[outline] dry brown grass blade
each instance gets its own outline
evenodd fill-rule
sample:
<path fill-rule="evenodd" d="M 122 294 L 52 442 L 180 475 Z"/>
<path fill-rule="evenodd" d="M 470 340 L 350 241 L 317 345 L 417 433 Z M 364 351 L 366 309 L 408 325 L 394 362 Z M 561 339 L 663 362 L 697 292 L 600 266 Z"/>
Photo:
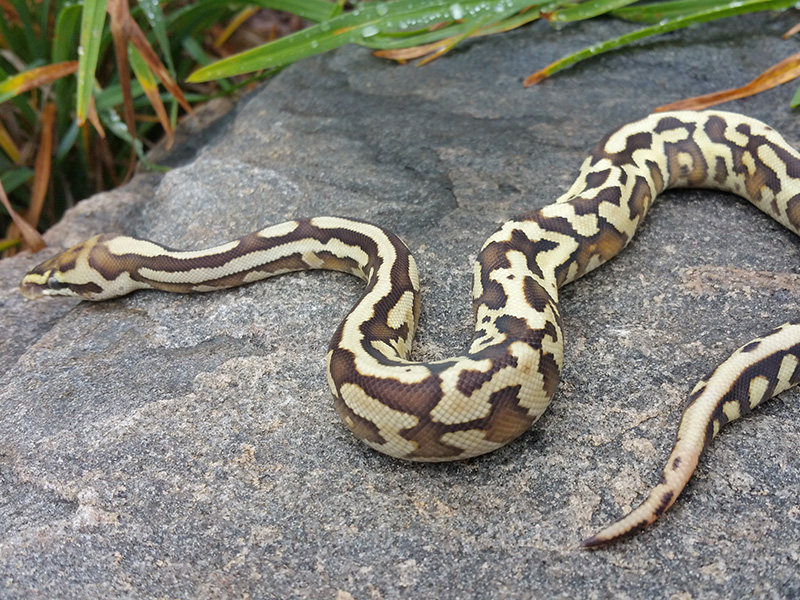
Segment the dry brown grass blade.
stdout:
<path fill-rule="evenodd" d="M 104 129 L 97 113 L 96 105 L 93 96 L 90 96 L 87 117 L 89 121 L 95 129 L 100 137 L 104 139 L 106 137 Z M 84 147 L 88 148 L 89 139 L 87 137 L 84 141 L 86 145 Z M 85 128 L 84 131 L 88 131 Z"/>
<path fill-rule="evenodd" d="M 800 23 L 797 24 L 791 28 L 781 36 L 784 40 L 789 38 L 791 37 L 800 31 Z"/>
<path fill-rule="evenodd" d="M 41 118 L 42 126 L 41 136 L 36 159 L 34 173 L 34 181 L 30 204 L 24 219 L 35 228 L 41 215 L 50 180 L 51 170 L 54 127 L 56 112 L 56 105 L 53 101 L 45 105 Z"/>
<path fill-rule="evenodd" d="M 377 57 L 400 61 L 404 61 L 416 59 L 430 54 L 439 52 L 448 46 L 450 38 L 428 44 L 407 48 L 384 50 L 379 50 L 372 53 Z"/>
<path fill-rule="evenodd" d="M 20 232 L 25 246 L 35 253 L 44 248 L 46 245 L 42 237 L 36 229 L 28 223 L 18 214 L 13 209 L 1 183 L 0 184 L 0 203 L 5 207 L 14 222 L 7 232 L 7 238 L 11 239 L 16 237 L 16 233 L 12 230 L 14 226 Z"/>
<path fill-rule="evenodd" d="M 20 73 L 7 79 L 0 88 L 0 93 L 12 92 L 14 95 L 18 95 L 54 81 L 77 71 L 78 65 L 78 61 L 65 61 L 62 62 L 35 68 Z"/>
<path fill-rule="evenodd" d="M 773 88 L 790 81 L 800 76 L 800 51 L 774 65 L 752 81 L 742 87 L 717 92 L 682 100 L 655 108 L 653 112 L 661 112 L 673 110 L 699 110 L 725 102 L 753 95 Z"/>
<path fill-rule="evenodd" d="M 148 98 L 156 114 L 157 120 L 163 129 L 167 139 L 166 144 L 167 149 L 171 148 L 174 142 L 174 134 L 175 130 L 171 124 L 165 107 L 161 99 L 157 84 L 152 86 L 147 82 L 140 80 L 143 91 Z M 141 117 L 137 120 L 142 121 Z"/>
<path fill-rule="evenodd" d="M 238 13 L 234 17 L 231 21 L 217 36 L 212 45 L 215 49 L 219 50 L 237 29 L 246 21 L 260 10 L 259 8 L 250 6 L 243 9 Z"/>
<path fill-rule="evenodd" d="M 125 29 L 128 39 L 138 51 L 150 69 L 161 82 L 168 91 L 190 115 L 194 116 L 192 109 L 179 86 L 173 79 L 166 68 L 159 59 L 158 56 L 149 43 L 145 35 L 134 20 L 129 15 L 125 23 Z"/>
<path fill-rule="evenodd" d="M 137 138 L 133 100 L 131 88 L 131 68 L 129 62 L 127 48 L 129 26 L 127 24 L 132 20 L 129 11 L 129 5 L 127 0 L 108 0 L 106 9 L 110 17 L 110 28 L 114 44 L 118 75 L 123 102 L 123 116 L 130 136 L 133 141 Z M 123 181 L 128 181 L 133 174 L 136 162 L 135 146 L 131 143 L 128 169 Z"/>

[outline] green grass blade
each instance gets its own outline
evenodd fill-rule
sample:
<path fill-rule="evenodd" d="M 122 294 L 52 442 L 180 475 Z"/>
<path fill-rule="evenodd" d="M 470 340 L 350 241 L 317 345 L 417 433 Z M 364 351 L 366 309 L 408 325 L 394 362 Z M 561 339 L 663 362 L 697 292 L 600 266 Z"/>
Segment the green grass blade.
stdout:
<path fill-rule="evenodd" d="M 547 16 L 547 21 L 564 23 L 589 19 L 628 5 L 633 3 L 637 0 L 590 0 L 579 4 L 557 10 Z"/>
<path fill-rule="evenodd" d="M 38 8 L 39 24 L 40 37 L 44 43 L 49 39 L 49 24 L 48 26 L 49 21 L 51 0 L 43 0 Z"/>
<path fill-rule="evenodd" d="M 630 6 L 614 10 L 610 13 L 618 18 L 634 22 L 659 23 L 664 20 L 673 19 L 703 11 L 725 7 L 734 3 L 729 0 L 673 0 L 643 5 Z"/>
<path fill-rule="evenodd" d="M 503 0 L 488 2 L 481 0 L 397 0 L 393 2 L 372 2 L 361 5 L 355 10 L 262 46 L 227 58 L 195 71 L 186 81 L 193 82 L 206 81 L 285 65 L 351 43 L 372 47 L 382 47 L 380 38 L 373 40 L 377 36 L 412 29 L 422 29 L 427 37 L 409 36 L 405 38 L 403 48 L 413 46 L 433 38 L 437 40 L 472 29 L 483 22 L 485 15 L 491 14 L 498 21 L 531 5 L 531 0 Z M 429 31 L 430 26 L 459 21 L 456 30 L 445 28 Z"/>
<path fill-rule="evenodd" d="M 4 190 L 9 194 L 33 177 L 34 171 L 28 168 L 22 167 L 0 174 L 0 181 Z"/>
<path fill-rule="evenodd" d="M 784 9 L 794 5 L 793 0 L 744 0 L 740 1 L 727 2 L 725 6 L 719 6 L 651 26 L 593 45 L 566 57 L 550 65 L 533 76 L 529 77 L 525 84 L 534 83 L 563 69 L 594 56 L 616 49 L 624 45 L 652 36 L 676 30 L 692 25 L 737 15 L 754 12 L 755 5 L 760 10 Z"/>
<path fill-rule="evenodd" d="M 798 88 L 795 93 L 790 102 L 790 105 L 792 109 L 797 108 L 800 104 L 800 88 Z"/>
<path fill-rule="evenodd" d="M 32 18 L 35 14 L 27 4 L 25 0 L 10 0 L 10 4 L 14 7 L 23 26 L 24 37 L 28 52 L 26 57 L 26 62 L 31 62 L 34 60 L 46 60 L 48 56 L 48 50 L 46 36 L 40 36 L 36 34 Z"/>
<path fill-rule="evenodd" d="M 55 63 L 70 60 L 74 56 L 72 51 L 78 20 L 80 19 L 82 10 L 80 5 L 71 5 L 63 8 L 59 13 L 56 22 L 51 54 L 51 62 Z"/>
<path fill-rule="evenodd" d="M 0 252 L 3 252 L 8 249 L 20 245 L 22 241 L 20 237 L 15 239 L 7 239 L 3 241 L 0 241 Z M 4 214 L 7 211 L 3 210 Z"/>
<path fill-rule="evenodd" d="M 225 15 L 231 12 L 230 7 L 238 5 L 227 0 L 205 0 L 199 3 L 191 3 L 176 10 L 167 16 L 167 26 L 172 38 L 180 40 L 199 35 L 202 31 L 223 20 Z"/>
<path fill-rule="evenodd" d="M 77 139 L 80 130 L 77 124 L 77 121 L 73 120 L 65 132 L 61 134 L 61 138 L 55 153 L 54 158 L 56 163 L 60 163 L 66 157 L 68 153 L 73 147 Z"/>
<path fill-rule="evenodd" d="M 182 45 L 183 49 L 200 65 L 207 65 L 212 63 L 212 59 L 206 53 L 199 41 L 194 38 L 186 38 Z M 219 79 L 216 82 L 223 91 L 230 92 L 234 89 L 230 82 L 226 79 Z"/>
<path fill-rule="evenodd" d="M 138 5 L 142 10 L 147 20 L 151 27 L 152 31 L 164 57 L 168 71 L 174 77 L 175 73 L 175 69 L 167 32 L 167 23 L 158 0 L 139 0 Z"/>
<path fill-rule="evenodd" d="M 56 19 L 51 54 L 51 62 L 56 63 L 74 59 L 74 50 L 79 21 L 82 9 L 80 5 L 73 4 L 65 6 L 59 11 Z M 73 109 L 73 104 L 68 98 L 75 86 L 73 78 L 62 78 L 54 83 L 54 91 L 58 107 L 59 131 L 73 118 L 69 114 Z"/>
<path fill-rule="evenodd" d="M 291 13 L 316 23 L 328 20 L 338 15 L 341 11 L 341 5 L 325 0 L 250 0 L 249 4 Z"/>
<path fill-rule="evenodd" d="M 79 53 L 79 58 L 76 111 L 79 123 L 83 123 L 87 117 L 90 98 L 92 93 L 94 82 L 94 76 L 99 56 L 101 38 L 105 20 L 106 0 L 85 0 L 83 7 Z"/>

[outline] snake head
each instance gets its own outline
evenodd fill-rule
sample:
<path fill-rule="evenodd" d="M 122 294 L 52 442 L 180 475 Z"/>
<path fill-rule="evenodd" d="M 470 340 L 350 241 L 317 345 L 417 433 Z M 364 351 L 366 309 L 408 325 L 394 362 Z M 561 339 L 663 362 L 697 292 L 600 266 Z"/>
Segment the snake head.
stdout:
<path fill-rule="evenodd" d="M 88 253 L 96 244 L 100 236 L 95 236 L 43 262 L 32 269 L 24 276 L 19 286 L 22 294 L 29 299 L 35 299 L 45 296 L 68 296 L 91 300 L 97 300 L 103 292 L 103 288 L 87 276 L 88 270 Z"/>

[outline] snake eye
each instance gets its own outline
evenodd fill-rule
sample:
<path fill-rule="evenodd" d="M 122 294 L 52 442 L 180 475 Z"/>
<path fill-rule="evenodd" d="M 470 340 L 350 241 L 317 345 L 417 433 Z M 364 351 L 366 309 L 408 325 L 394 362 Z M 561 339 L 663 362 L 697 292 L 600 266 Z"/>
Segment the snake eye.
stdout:
<path fill-rule="evenodd" d="M 60 281 L 54 276 L 54 272 L 48 277 L 47 284 L 48 289 L 55 290 L 60 290 L 68 287 L 68 285 Z"/>

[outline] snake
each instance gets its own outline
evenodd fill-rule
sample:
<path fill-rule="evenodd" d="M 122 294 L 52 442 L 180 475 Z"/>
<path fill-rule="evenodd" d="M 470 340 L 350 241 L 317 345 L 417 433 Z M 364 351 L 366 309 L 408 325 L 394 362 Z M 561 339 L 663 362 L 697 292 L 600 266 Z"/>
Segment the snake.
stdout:
<path fill-rule="evenodd" d="M 414 361 L 409 357 L 420 311 L 420 285 L 416 262 L 400 237 L 379 226 L 351 218 L 324 216 L 279 223 L 209 249 L 180 251 L 155 242 L 116 233 L 98 235 L 59 254 L 32 269 L 19 284 L 24 297 L 69 296 L 95 301 L 118 297 L 141 288 L 183 293 L 221 290 L 289 272 L 322 269 L 351 273 L 366 282 L 364 293 L 334 332 L 327 354 L 327 378 L 340 419 L 360 439 L 383 454 L 413 461 L 450 461 L 470 458 L 502 447 L 529 429 L 549 405 L 559 380 L 565 344 L 558 290 L 616 256 L 630 241 L 658 194 L 669 188 L 712 188 L 741 196 L 800 236 L 800 154 L 776 131 L 752 117 L 717 111 L 656 113 L 606 134 L 584 161 L 574 184 L 556 202 L 504 222 L 484 243 L 474 263 L 472 294 L 475 329 L 467 348 L 458 356 L 429 362 Z M 800 381 L 800 319 L 789 322 L 739 348 L 695 386 L 682 413 L 675 442 L 659 481 L 637 508 L 582 542 L 582 547 L 597 548 L 644 529 L 668 509 L 688 483 L 703 451 L 723 426 Z"/>

